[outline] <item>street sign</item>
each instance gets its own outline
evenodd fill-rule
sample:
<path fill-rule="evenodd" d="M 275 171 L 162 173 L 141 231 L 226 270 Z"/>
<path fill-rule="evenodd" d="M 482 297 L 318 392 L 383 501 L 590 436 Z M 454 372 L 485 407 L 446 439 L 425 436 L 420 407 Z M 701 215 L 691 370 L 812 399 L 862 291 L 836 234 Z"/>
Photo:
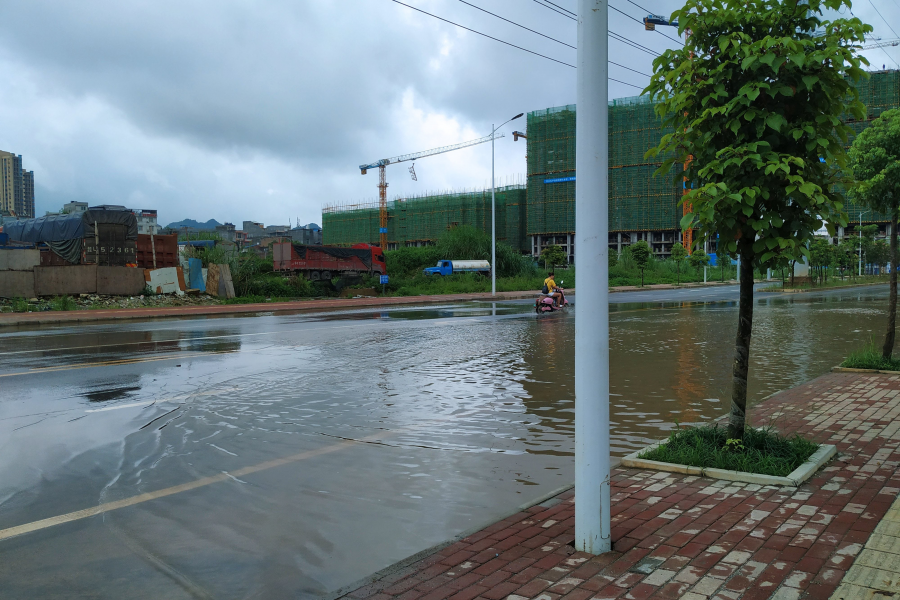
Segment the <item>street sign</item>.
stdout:
<path fill-rule="evenodd" d="M 543 183 L 547 184 L 550 183 L 555 183 L 566 182 L 577 181 L 575 176 L 570 177 L 552 178 L 543 180 Z"/>
<path fill-rule="evenodd" d="M 380 278 L 380 284 L 384 285 L 389 283 L 389 279 L 388 275 L 381 275 Z"/>
<path fill-rule="evenodd" d="M 380 227 L 379 232 L 384 234 L 388 233 L 388 231 L 386 227 Z"/>

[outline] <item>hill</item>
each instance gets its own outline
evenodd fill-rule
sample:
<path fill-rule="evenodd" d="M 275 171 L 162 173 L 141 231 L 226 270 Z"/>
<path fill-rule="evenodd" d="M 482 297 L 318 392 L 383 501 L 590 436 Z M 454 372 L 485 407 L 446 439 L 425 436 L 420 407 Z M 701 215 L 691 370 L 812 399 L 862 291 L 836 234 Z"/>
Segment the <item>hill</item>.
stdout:
<path fill-rule="evenodd" d="M 216 226 L 221 225 L 217 220 L 211 219 L 204 223 L 191 219 L 183 219 L 185 220 L 171 223 L 166 227 L 176 229 L 186 227 L 193 228 L 199 230 L 214 230 Z"/>

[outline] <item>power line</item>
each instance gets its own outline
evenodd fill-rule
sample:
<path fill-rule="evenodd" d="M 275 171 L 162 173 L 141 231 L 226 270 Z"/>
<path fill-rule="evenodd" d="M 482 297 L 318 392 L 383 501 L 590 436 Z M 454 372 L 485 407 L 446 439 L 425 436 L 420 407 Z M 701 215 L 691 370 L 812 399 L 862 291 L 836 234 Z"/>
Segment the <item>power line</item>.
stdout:
<path fill-rule="evenodd" d="M 544 58 L 575 69 L 575 65 L 570 64 L 530 50 L 516 45 L 464 26 L 420 9 L 396 0 L 390 0 L 396 3 L 412 9 L 437 19 L 474 33 L 504 44 Z"/>
<path fill-rule="evenodd" d="M 899 37 L 890 24 L 883 16 L 871 0 L 869 0 L 869 2 L 872 6 L 873 8 L 882 20 L 887 24 L 889 28 L 894 34 L 895 38 Z"/>
<path fill-rule="evenodd" d="M 575 66 L 516 45 L 464 26 L 449 20 L 396 0 L 390 0 L 396 3 L 427 15 L 471 32 L 493 40 L 558 63 L 569 67 L 576 68 Z M 608 76 L 608 80 L 612 81 L 643 90 L 641 86 L 622 81 Z M 630 70 L 634 70 L 617 63 L 611 63 Z"/>
<path fill-rule="evenodd" d="M 659 56 L 661 54 L 647 47 L 641 45 L 631 40 L 630 40 L 611 30 L 607 30 L 613 40 L 619 42 L 624 43 L 649 54 L 655 56 Z"/>
<path fill-rule="evenodd" d="M 630 19 L 643 25 L 643 21 L 641 21 L 630 15 L 620 10 L 609 4 L 608 6 L 612 9 L 629 18 Z M 654 29 L 653 31 L 660 34 L 667 38 L 680 44 L 682 43 L 681 40 L 676 39 L 669 36 L 665 34 L 658 30 Z"/>
<path fill-rule="evenodd" d="M 497 18 L 526 30 L 557 42 L 573 49 L 577 49 L 577 47 L 548 36 L 508 19 L 479 7 L 465 0 L 460 0 L 460 2 L 489 14 Z M 608 61 L 609 63 L 645 76 L 649 77 L 651 76 L 637 70 L 613 61 Z"/>
<path fill-rule="evenodd" d="M 465 0 L 460 0 L 460 2 L 507 22 L 526 30 L 551 40 L 573 49 L 578 49 L 574 46 L 534 30 L 496 14 L 470 3 Z"/>
<path fill-rule="evenodd" d="M 532 0 L 541 6 L 568 18 L 572 20 L 577 20 L 576 18 L 569 15 L 565 13 L 551 7 L 545 4 L 544 4 L 538 0 Z"/>
<path fill-rule="evenodd" d="M 554 3 L 549 0 L 544 0 L 546 3 L 556 7 L 559 9 L 571 14 L 577 17 L 577 13 L 576 13 L 565 8 Z"/>

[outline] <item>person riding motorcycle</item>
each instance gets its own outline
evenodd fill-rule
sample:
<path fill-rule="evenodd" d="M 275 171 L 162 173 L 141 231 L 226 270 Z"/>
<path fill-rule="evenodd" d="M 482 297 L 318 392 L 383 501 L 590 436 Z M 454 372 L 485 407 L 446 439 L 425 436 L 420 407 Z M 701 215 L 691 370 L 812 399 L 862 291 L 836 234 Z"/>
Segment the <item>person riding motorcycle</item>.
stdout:
<path fill-rule="evenodd" d="M 542 294 L 553 298 L 554 305 L 558 307 L 561 301 L 561 295 L 557 290 L 557 286 L 554 279 L 554 272 L 549 272 L 548 276 L 544 281 L 544 285 L 542 290 Z"/>

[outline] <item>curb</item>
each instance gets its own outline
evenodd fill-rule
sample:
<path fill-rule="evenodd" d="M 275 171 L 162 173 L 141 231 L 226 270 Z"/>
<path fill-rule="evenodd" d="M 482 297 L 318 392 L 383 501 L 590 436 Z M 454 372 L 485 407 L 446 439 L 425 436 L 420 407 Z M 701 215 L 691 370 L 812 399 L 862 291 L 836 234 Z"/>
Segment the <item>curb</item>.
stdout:
<path fill-rule="evenodd" d="M 836 366 L 831 369 L 831 372 L 836 373 L 868 373 L 877 374 L 900 375 L 900 371 L 881 370 L 873 369 L 869 369 L 851 368 Z"/>
<path fill-rule="evenodd" d="M 883 285 L 888 285 L 890 282 L 877 282 L 873 283 L 866 283 L 851 285 L 847 285 L 828 287 L 803 289 L 805 288 L 783 288 L 777 291 L 784 293 L 806 293 L 826 291 L 868 287 Z"/>
<path fill-rule="evenodd" d="M 418 552 L 360 580 L 344 586 L 321 597 L 324 600 L 335 600 L 364 586 L 384 578 L 405 568 L 416 562 L 490 526 L 537 505 L 547 501 L 574 488 L 574 483 L 553 490 L 533 500 L 520 505 L 499 517 L 492 518 L 488 521 L 459 533 L 451 539 L 444 541 Z"/>
<path fill-rule="evenodd" d="M 639 458 L 640 454 L 664 444 L 669 440 L 661 440 L 641 450 L 636 451 L 622 459 L 621 466 L 656 470 L 717 479 L 764 485 L 775 485 L 796 487 L 800 485 L 836 454 L 836 445 L 821 445 L 809 459 L 785 477 L 743 472 L 714 468 L 704 468 L 671 463 L 667 463 Z"/>

